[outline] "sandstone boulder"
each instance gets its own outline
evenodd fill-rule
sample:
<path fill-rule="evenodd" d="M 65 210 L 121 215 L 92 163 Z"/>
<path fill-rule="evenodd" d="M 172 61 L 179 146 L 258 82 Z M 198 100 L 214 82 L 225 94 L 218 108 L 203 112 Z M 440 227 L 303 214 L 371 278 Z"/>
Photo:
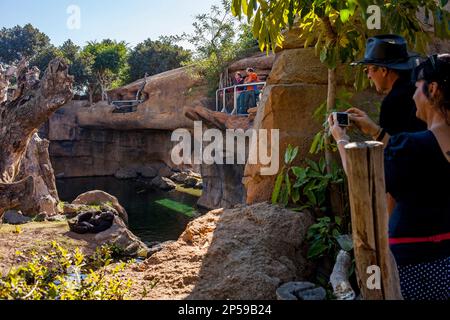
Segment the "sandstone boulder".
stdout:
<path fill-rule="evenodd" d="M 68 218 L 70 219 L 73 218 L 78 215 L 79 212 L 89 210 L 89 206 L 85 205 L 74 204 L 64 203 L 63 206 L 62 210 L 64 215 Z"/>
<path fill-rule="evenodd" d="M 206 107 L 208 103 L 207 90 L 208 90 L 203 78 L 195 75 L 195 71 L 190 67 L 184 67 L 148 77 L 143 93 L 146 97 L 145 101 L 136 107 L 138 111 L 124 114 L 114 113 L 115 107 L 105 102 L 100 102 L 90 108 L 81 109 L 77 114 L 79 123 L 82 127 L 99 127 L 117 130 L 139 130 L 143 129 L 164 130 L 174 130 L 178 128 L 191 127 L 192 125 L 191 121 L 183 116 L 182 112 L 183 106 L 195 106 L 200 105 Z M 111 100 L 124 100 L 135 99 L 137 91 L 143 86 L 144 78 L 133 83 L 123 87 L 112 90 L 107 94 Z"/>
<path fill-rule="evenodd" d="M 192 299 L 271 300 L 276 300 L 276 290 L 284 283 L 307 280 L 312 270 L 305 257 L 305 239 L 307 230 L 314 221 L 309 214 L 298 213 L 264 203 L 246 207 L 240 207 L 228 210 L 215 210 L 191 222 L 178 241 L 167 246 L 144 262 L 142 268 L 146 280 L 158 280 L 158 284 L 150 293 L 152 299 Z"/>
<path fill-rule="evenodd" d="M 103 191 L 95 190 L 97 191 L 91 191 L 78 196 L 72 203 L 74 205 L 89 205 L 87 206 L 96 205 L 109 205 L 115 210 L 116 210 L 120 218 L 122 218 L 125 223 L 128 224 L 128 215 L 126 211 L 120 204 L 117 198 Z"/>
<path fill-rule="evenodd" d="M 147 246 L 137 237 L 129 230 L 125 224 L 122 219 L 117 219 L 119 218 L 115 216 L 112 227 L 107 230 L 103 232 L 99 233 L 95 235 L 95 241 L 102 243 L 106 243 L 117 246 L 123 250 L 124 254 L 128 256 L 142 257 L 144 258 L 148 256 L 149 250 Z"/>
<path fill-rule="evenodd" d="M 249 67 L 253 67 L 258 76 L 261 81 L 265 81 L 271 70 L 274 62 L 275 56 L 273 53 L 266 54 L 265 52 L 261 53 L 261 52 L 250 57 L 242 59 L 233 63 L 228 67 L 228 71 L 229 75 L 233 75 L 236 71 L 245 74 L 245 70 Z"/>

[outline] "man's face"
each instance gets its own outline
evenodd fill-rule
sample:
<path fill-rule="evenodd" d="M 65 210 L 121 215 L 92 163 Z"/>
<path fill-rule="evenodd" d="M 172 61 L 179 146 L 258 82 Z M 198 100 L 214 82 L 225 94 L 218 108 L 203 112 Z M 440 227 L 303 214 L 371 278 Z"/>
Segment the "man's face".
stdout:
<path fill-rule="evenodd" d="M 369 80 L 371 80 L 375 86 L 377 91 L 378 92 L 383 94 L 391 90 L 392 88 L 388 85 L 386 75 L 387 77 L 388 70 L 385 68 L 378 66 L 372 65 L 368 65 L 365 70 Z"/>

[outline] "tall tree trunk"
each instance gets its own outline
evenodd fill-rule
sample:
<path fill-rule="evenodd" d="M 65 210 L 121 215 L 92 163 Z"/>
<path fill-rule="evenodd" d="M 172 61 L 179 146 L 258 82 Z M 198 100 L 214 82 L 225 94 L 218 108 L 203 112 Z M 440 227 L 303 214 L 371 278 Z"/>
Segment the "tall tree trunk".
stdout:
<path fill-rule="evenodd" d="M 336 107 L 336 98 L 337 86 L 336 73 L 336 69 L 328 69 L 328 83 L 327 106 L 327 114 L 330 114 Z M 330 144 L 330 138 L 326 135 L 325 146 L 326 144 L 325 152 L 325 156 L 327 168 L 327 172 L 329 175 L 332 171 L 332 166 L 333 158 L 331 150 L 329 148 Z"/>
<path fill-rule="evenodd" d="M 24 89 L 15 100 L 0 105 L 0 155 L 0 182 L 3 186 L 0 189 L 0 214 L 12 204 L 16 204 L 11 198 L 19 199 L 27 194 L 14 195 L 19 189 L 23 191 L 28 189 L 24 187 L 21 189 L 16 186 L 9 192 L 4 191 L 11 185 L 11 188 L 18 178 L 22 159 L 23 159 L 28 147 L 31 138 L 41 125 L 45 123 L 50 115 L 73 97 L 72 87 L 73 77 L 68 75 L 68 66 L 62 59 L 56 59 L 51 61 L 40 83 L 35 83 L 32 88 L 23 87 Z M 18 83 L 18 87 L 21 87 L 22 83 Z"/>

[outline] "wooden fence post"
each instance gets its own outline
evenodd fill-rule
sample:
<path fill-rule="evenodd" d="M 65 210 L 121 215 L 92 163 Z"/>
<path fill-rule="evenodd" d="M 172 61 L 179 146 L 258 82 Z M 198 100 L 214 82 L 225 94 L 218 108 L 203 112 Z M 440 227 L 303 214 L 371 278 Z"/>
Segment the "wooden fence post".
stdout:
<path fill-rule="evenodd" d="M 402 300 L 397 267 L 390 250 L 388 239 L 388 225 L 389 215 L 387 211 L 384 171 L 383 144 L 378 142 L 367 142 L 363 143 L 351 143 L 346 146 L 347 165 L 354 247 L 358 280 L 359 285 L 363 299 L 368 300 Z M 380 283 L 374 282 L 377 270 L 381 272 Z"/>

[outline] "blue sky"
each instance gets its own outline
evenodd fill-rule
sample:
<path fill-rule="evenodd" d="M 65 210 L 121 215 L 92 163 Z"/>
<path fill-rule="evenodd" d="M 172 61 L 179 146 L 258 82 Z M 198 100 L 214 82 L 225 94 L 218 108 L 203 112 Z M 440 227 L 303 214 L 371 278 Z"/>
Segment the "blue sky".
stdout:
<path fill-rule="evenodd" d="M 208 12 L 212 4 L 220 4 L 220 0 L 0 0 L 0 28 L 5 27 L 9 28 L 18 25 L 30 23 L 49 36 L 53 44 L 59 46 L 68 38 L 72 39 L 77 45 L 84 45 L 86 41 L 107 39 L 124 40 L 132 46 L 148 38 L 156 39 L 161 35 L 174 35 L 192 31 L 192 25 L 195 15 Z M 70 15 L 66 10 L 71 4 L 80 7 L 81 19 L 81 28 L 77 30 L 71 30 L 66 26 Z M 189 45 L 183 43 L 184 46 L 189 47 Z"/>

